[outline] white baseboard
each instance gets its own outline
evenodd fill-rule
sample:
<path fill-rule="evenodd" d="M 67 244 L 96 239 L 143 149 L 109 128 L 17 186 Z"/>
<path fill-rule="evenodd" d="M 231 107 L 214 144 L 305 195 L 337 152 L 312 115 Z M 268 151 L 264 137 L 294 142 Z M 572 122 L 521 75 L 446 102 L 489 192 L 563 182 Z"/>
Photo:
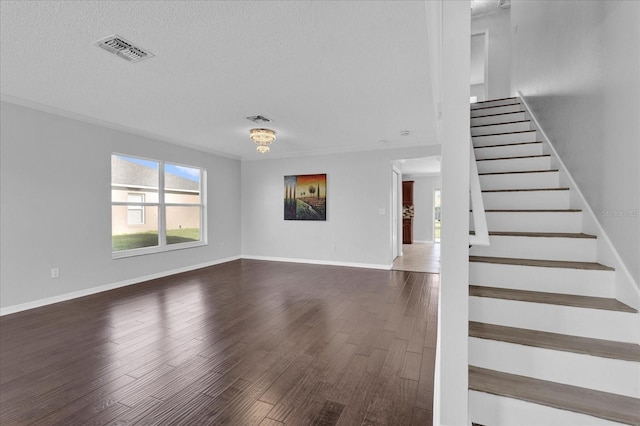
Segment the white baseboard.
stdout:
<path fill-rule="evenodd" d="M 47 298 L 35 300 L 35 301 L 10 306 L 0 309 L 0 316 L 7 315 L 27 310 L 82 297 L 143 282 L 164 277 L 220 264 L 240 259 L 240 256 L 235 256 L 180 268 L 169 270 L 157 273 L 99 286 L 81 290 Z"/>
<path fill-rule="evenodd" d="M 323 260 L 306 259 L 288 258 L 274 257 L 264 256 L 242 255 L 242 259 L 272 261 L 294 263 L 301 263 L 321 265 L 350 267 L 385 270 L 391 270 L 392 264 L 384 265 L 386 264 L 371 264 L 347 262 Z"/>
<path fill-rule="evenodd" d="M 432 240 L 413 240 L 413 243 L 425 244 L 430 243 L 434 243 L 434 241 Z"/>
<path fill-rule="evenodd" d="M 246 259 L 311 264 L 352 267 L 373 269 L 388 270 L 392 269 L 392 264 L 386 265 L 317 260 L 309 259 L 298 259 L 274 257 L 242 255 L 244 256 L 235 256 L 175 269 L 170 270 L 117 282 L 90 288 L 16 305 L 0 308 L 0 316 L 7 315 L 52 304 L 74 299 L 147 281 L 194 270 L 229 262 L 240 259 Z"/>

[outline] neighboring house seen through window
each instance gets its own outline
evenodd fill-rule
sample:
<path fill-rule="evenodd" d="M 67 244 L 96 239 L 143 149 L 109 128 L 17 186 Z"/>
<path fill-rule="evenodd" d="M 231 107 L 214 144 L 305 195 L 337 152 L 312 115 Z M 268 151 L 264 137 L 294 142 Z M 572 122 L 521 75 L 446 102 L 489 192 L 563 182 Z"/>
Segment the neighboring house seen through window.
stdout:
<path fill-rule="evenodd" d="M 128 215 L 127 219 L 128 225 L 144 225 L 144 206 L 141 204 L 144 203 L 144 194 L 129 193 L 127 197 L 127 203 L 141 203 L 137 205 L 128 205 Z"/>
<path fill-rule="evenodd" d="M 113 154 L 111 158 L 112 218 L 112 250 L 115 257 L 157 252 L 206 244 L 205 233 L 206 206 L 204 192 L 206 170 L 197 167 L 182 165 L 167 162 Z"/>

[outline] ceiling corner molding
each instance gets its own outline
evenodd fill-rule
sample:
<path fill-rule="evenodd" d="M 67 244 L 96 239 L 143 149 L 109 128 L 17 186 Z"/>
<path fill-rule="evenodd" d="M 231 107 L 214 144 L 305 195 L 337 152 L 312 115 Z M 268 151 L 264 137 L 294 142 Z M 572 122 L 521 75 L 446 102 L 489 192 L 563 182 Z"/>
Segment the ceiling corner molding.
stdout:
<path fill-rule="evenodd" d="M 208 150 L 194 144 L 183 141 L 165 137 L 163 136 L 103 120 L 51 106 L 1 93 L 0 94 L 0 101 L 9 103 L 28 108 L 51 114 L 78 121 L 134 135 L 191 149 L 202 152 L 240 161 L 241 157 L 214 150 Z"/>

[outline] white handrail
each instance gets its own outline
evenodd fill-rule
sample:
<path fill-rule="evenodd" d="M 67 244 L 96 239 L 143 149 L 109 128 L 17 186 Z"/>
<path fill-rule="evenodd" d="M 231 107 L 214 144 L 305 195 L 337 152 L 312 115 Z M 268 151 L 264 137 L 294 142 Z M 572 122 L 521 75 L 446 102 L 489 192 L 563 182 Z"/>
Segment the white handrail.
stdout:
<path fill-rule="evenodd" d="M 484 206 L 479 179 L 475 155 L 471 135 L 470 137 L 470 184 L 471 206 L 475 233 L 469 235 L 469 245 L 489 246 L 490 242 Z"/>

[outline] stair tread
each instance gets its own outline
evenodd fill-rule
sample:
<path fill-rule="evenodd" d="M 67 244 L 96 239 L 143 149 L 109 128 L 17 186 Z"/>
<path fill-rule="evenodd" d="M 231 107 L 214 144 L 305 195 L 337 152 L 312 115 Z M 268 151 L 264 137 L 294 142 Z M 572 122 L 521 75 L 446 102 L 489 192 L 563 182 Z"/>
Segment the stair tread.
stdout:
<path fill-rule="evenodd" d="M 521 114 L 525 111 L 517 111 L 513 112 L 508 112 L 493 114 L 489 114 L 481 116 L 475 116 L 469 118 L 473 119 L 496 116 L 514 114 Z M 480 109 L 482 108 L 477 108 Z"/>
<path fill-rule="evenodd" d="M 470 111 L 474 111 L 487 109 L 494 108 L 507 107 L 516 106 L 520 106 L 522 105 L 518 102 L 515 102 L 513 103 L 501 105 L 487 106 L 476 108 L 471 108 Z M 523 110 L 519 112 L 523 112 L 525 110 Z"/>
<path fill-rule="evenodd" d="M 483 137 L 490 136 L 504 135 L 511 134 L 515 134 L 531 132 L 536 132 L 536 130 L 524 130 L 522 131 L 515 131 L 498 133 L 490 134 L 476 135 L 472 135 L 473 138 Z"/>
<path fill-rule="evenodd" d="M 501 341 L 523 345 L 583 354 L 613 359 L 640 362 L 640 345 L 638 344 L 575 336 L 497 325 L 470 321 L 469 326 L 469 336 L 478 338 Z"/>
<path fill-rule="evenodd" d="M 517 159 L 532 158 L 546 157 L 550 157 L 550 154 L 542 154 L 540 155 L 534 155 L 522 156 L 504 157 L 500 157 L 484 159 L 477 159 L 476 162 L 484 161 L 505 160 Z"/>
<path fill-rule="evenodd" d="M 525 237 L 532 237 L 555 238 L 566 238 L 589 239 L 595 239 L 598 237 L 590 234 L 580 233 L 571 233 L 549 232 L 518 232 L 496 231 L 489 231 L 489 236 L 502 236 Z M 475 231 L 470 231 L 470 234 L 475 234 Z"/>
<path fill-rule="evenodd" d="M 507 97 L 503 98 L 499 98 L 481 101 L 474 102 L 471 106 L 479 104 L 483 104 L 492 102 L 510 100 L 516 100 L 519 98 L 515 97 Z"/>
<path fill-rule="evenodd" d="M 537 173 L 557 173 L 560 171 L 557 169 L 553 169 L 549 170 L 538 170 L 520 171 L 498 172 L 492 172 L 478 173 L 479 176 L 488 175 L 495 175 L 516 174 Z"/>
<path fill-rule="evenodd" d="M 470 285 L 469 288 L 469 296 L 484 297 L 507 300 L 511 300 L 527 302 L 566 306 L 593 309 L 632 313 L 637 313 L 637 310 L 615 299 L 569 294 L 552 293 L 513 289 Z"/>
<path fill-rule="evenodd" d="M 484 146 L 474 147 L 474 149 L 493 148 L 500 147 L 513 146 L 522 145 L 537 144 L 541 144 L 544 142 L 540 141 L 536 141 L 532 142 L 522 142 L 510 143 L 502 144 L 488 145 Z"/>
<path fill-rule="evenodd" d="M 494 126 L 510 124 L 525 123 L 530 123 L 530 120 L 518 120 L 516 121 L 502 122 L 498 123 L 494 123 L 478 125 L 473 125 L 469 127 L 473 128 L 484 127 L 490 126 Z M 477 117 L 472 117 L 475 118 Z"/>
<path fill-rule="evenodd" d="M 510 189 L 488 190 L 482 190 L 481 192 L 495 193 L 496 192 L 520 192 L 543 191 L 567 191 L 571 188 L 565 187 L 561 187 L 559 188 L 532 188 Z"/>
<path fill-rule="evenodd" d="M 515 258 L 493 257 L 487 256 L 469 256 L 469 260 L 475 262 L 493 263 L 525 266 L 548 267 L 561 268 L 582 269 L 593 270 L 614 271 L 614 268 L 594 262 L 583 262 L 571 261 L 551 260 L 529 259 Z"/>
<path fill-rule="evenodd" d="M 640 399 L 548 381 L 481 368 L 469 365 L 469 389 L 481 392 L 518 399 L 556 408 L 589 415 L 611 421 L 632 424 L 640 424 Z"/>
<path fill-rule="evenodd" d="M 513 213 L 519 212 L 531 212 L 535 213 L 542 212 L 580 212 L 583 210 L 577 209 L 485 209 L 485 212 L 515 212 Z"/>

